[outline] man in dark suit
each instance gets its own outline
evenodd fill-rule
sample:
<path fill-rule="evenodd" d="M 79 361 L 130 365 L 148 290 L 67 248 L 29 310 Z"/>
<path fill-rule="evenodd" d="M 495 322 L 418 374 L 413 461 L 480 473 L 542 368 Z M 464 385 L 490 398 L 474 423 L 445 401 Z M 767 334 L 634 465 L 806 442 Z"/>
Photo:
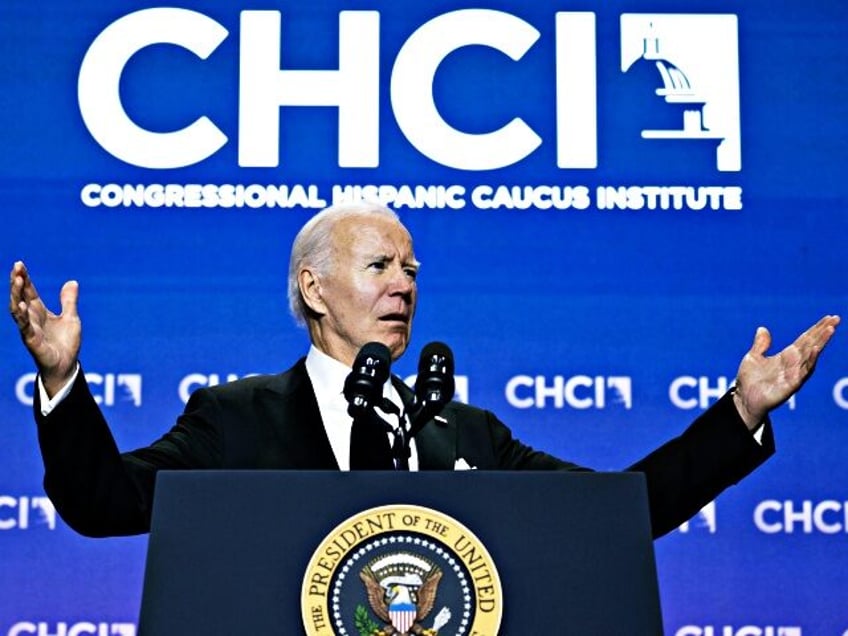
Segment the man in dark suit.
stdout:
<path fill-rule="evenodd" d="M 308 355 L 283 374 L 250 378 L 195 392 L 173 428 L 150 446 L 121 455 L 86 384 L 78 362 L 82 329 L 76 308 L 78 284 L 70 280 L 61 290 L 62 313 L 57 316 L 46 310 L 22 262 L 15 263 L 11 275 L 10 311 L 39 370 L 35 410 L 40 444 L 45 465 L 45 488 L 63 519 L 83 535 L 100 536 L 140 533 L 149 529 L 155 474 L 160 469 L 357 469 L 359 459 L 350 450 L 355 433 L 341 389 L 358 352 L 366 343 L 379 342 L 386 346 L 395 360 L 408 346 L 417 299 L 416 277 L 418 268 L 409 233 L 390 209 L 363 204 L 329 208 L 309 221 L 294 240 L 289 271 L 289 299 L 294 317 L 306 326 L 312 343 Z M 735 388 L 697 419 L 686 431 L 629 468 L 646 472 L 654 536 L 660 536 L 686 520 L 726 488 L 745 476 L 774 452 L 773 437 L 767 413 L 794 394 L 811 374 L 819 353 L 832 336 L 840 318 L 826 315 L 779 354 L 766 358 L 771 336 L 761 327 L 739 367 Z M 586 470 L 521 444 L 491 412 L 452 402 L 419 432 L 412 444 L 411 469 L 448 470 L 460 467 L 505 470 Z M 388 381 L 383 396 L 400 411 L 410 400 L 409 390 L 397 381 Z M 381 433 L 386 446 L 397 431 Z"/>

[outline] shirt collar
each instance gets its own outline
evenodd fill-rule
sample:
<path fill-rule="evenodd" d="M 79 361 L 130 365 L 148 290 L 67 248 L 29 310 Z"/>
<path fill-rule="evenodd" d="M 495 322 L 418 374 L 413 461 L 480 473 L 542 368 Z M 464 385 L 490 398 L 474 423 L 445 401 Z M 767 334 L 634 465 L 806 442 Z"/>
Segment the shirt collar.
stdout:
<path fill-rule="evenodd" d="M 306 358 L 306 368 L 319 403 L 332 403 L 335 407 L 339 404 L 348 405 L 343 395 L 344 383 L 351 371 L 350 367 L 319 350 L 315 345 L 311 345 Z M 383 395 L 396 405 L 401 412 L 405 409 L 399 394 L 394 386 L 390 377 L 383 386 Z"/>
<path fill-rule="evenodd" d="M 346 403 L 343 393 L 344 384 L 347 377 L 351 373 L 351 368 L 326 354 L 312 345 L 309 350 L 306 360 L 307 371 L 319 404 L 330 403 L 335 406 Z"/>

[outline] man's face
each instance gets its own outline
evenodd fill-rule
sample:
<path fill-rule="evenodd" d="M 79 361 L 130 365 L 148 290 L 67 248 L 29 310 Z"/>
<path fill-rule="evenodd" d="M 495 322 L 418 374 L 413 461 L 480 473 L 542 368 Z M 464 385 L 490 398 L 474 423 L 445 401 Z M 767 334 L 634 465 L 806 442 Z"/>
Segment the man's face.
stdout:
<path fill-rule="evenodd" d="M 417 296 L 416 278 L 418 265 L 413 253 L 411 237 L 404 227 L 391 218 L 378 216 L 354 216 L 338 220 L 332 232 L 332 264 L 330 272 L 318 278 L 322 304 L 321 317 L 314 332 L 315 344 L 327 354 L 351 366 L 360 347 L 370 342 L 381 342 L 389 348 L 393 360 L 401 356 L 409 343 Z"/>

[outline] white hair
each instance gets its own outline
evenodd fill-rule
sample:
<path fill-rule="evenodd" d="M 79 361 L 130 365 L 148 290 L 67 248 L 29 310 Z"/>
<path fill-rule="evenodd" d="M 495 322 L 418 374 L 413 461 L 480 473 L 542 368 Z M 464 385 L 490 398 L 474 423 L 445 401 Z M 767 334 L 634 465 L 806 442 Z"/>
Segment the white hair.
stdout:
<path fill-rule="evenodd" d="M 356 216 L 366 217 L 373 216 L 382 216 L 400 222 L 398 215 L 392 210 L 379 204 L 368 202 L 360 202 L 333 205 L 321 211 L 311 218 L 300 230 L 294 240 L 291 251 L 288 276 L 288 298 L 290 311 L 298 325 L 304 326 L 310 311 L 300 292 L 297 276 L 304 266 L 312 267 L 321 275 L 328 275 L 332 267 L 332 233 L 337 221 Z"/>

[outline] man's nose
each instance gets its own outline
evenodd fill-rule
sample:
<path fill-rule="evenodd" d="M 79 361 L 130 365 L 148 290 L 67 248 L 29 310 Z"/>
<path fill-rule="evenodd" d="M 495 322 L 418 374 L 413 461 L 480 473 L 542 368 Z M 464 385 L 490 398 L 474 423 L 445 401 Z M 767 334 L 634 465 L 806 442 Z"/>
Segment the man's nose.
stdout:
<path fill-rule="evenodd" d="M 393 295 L 400 295 L 410 298 L 415 284 L 414 280 L 403 267 L 398 267 L 393 269 L 390 292 Z"/>

